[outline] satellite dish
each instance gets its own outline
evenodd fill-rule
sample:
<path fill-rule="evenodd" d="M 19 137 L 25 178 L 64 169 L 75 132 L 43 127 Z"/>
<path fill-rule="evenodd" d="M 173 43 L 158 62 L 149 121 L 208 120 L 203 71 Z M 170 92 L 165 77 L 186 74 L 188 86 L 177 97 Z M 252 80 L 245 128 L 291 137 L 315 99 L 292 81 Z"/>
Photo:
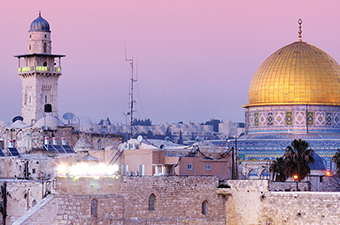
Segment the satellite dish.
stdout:
<path fill-rule="evenodd" d="M 68 112 L 64 114 L 63 117 L 65 120 L 70 120 L 74 118 L 74 114 L 70 112 Z"/>
<path fill-rule="evenodd" d="M 13 123 L 18 120 L 23 121 L 24 120 L 22 116 L 15 116 L 12 120 Z"/>
<path fill-rule="evenodd" d="M 137 140 L 140 144 L 142 142 L 143 138 L 140 134 L 137 138 Z"/>
<path fill-rule="evenodd" d="M 69 112 L 68 112 L 63 115 L 63 119 L 67 120 L 68 122 L 68 124 L 70 124 L 70 120 L 72 120 L 75 116 L 73 113 Z"/>

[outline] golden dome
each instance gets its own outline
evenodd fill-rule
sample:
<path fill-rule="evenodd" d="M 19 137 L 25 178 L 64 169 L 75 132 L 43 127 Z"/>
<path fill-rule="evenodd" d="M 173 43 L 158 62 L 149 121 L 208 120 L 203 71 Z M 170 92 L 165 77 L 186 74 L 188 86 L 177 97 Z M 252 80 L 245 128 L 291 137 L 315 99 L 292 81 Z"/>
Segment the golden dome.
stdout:
<path fill-rule="evenodd" d="M 277 105 L 301 104 L 320 105 L 340 105 L 340 66 L 330 55 L 318 48 L 305 42 L 299 41 L 288 45 L 276 51 L 265 60 L 258 69 L 253 77 L 249 90 L 249 105 L 244 106 Z"/>

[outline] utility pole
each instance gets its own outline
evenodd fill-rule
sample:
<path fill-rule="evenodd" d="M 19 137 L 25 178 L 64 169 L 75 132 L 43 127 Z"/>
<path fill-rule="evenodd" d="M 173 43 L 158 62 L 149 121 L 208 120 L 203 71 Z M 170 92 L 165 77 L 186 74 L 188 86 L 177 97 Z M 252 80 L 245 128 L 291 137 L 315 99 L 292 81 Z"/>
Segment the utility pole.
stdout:
<path fill-rule="evenodd" d="M 235 135 L 235 153 L 236 157 L 235 164 L 235 179 L 238 180 L 238 164 L 239 166 L 238 162 L 239 164 L 238 155 L 237 142 L 237 138 Z"/>

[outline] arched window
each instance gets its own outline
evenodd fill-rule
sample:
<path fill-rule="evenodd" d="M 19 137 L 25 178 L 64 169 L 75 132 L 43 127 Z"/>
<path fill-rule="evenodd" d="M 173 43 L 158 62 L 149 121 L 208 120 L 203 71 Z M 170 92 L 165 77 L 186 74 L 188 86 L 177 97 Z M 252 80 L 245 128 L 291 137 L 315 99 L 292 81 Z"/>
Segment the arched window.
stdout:
<path fill-rule="evenodd" d="M 91 215 L 93 216 L 97 216 L 98 210 L 98 202 L 94 197 L 91 202 Z"/>
<path fill-rule="evenodd" d="M 44 53 L 47 53 L 47 43 L 44 43 Z"/>
<path fill-rule="evenodd" d="M 203 215 L 207 215 L 208 213 L 208 203 L 206 199 L 202 204 L 202 213 Z"/>
<path fill-rule="evenodd" d="M 37 204 L 36 200 L 33 200 L 32 203 L 32 207 L 33 207 Z"/>
<path fill-rule="evenodd" d="M 45 61 L 43 64 L 43 66 L 47 66 L 47 62 Z"/>
<path fill-rule="evenodd" d="M 149 197 L 148 206 L 148 210 L 155 210 L 155 208 L 156 196 L 153 194 L 152 193 Z"/>

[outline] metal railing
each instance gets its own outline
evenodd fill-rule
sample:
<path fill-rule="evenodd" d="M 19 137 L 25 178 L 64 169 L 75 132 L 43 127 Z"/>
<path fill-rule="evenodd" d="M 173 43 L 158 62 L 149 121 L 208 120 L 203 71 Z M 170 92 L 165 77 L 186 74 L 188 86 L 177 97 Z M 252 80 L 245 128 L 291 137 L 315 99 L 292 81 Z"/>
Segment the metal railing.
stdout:
<path fill-rule="evenodd" d="M 18 69 L 18 73 L 29 72 L 61 72 L 61 67 L 55 67 L 39 66 L 32 66 L 30 67 L 19 67 Z"/>

